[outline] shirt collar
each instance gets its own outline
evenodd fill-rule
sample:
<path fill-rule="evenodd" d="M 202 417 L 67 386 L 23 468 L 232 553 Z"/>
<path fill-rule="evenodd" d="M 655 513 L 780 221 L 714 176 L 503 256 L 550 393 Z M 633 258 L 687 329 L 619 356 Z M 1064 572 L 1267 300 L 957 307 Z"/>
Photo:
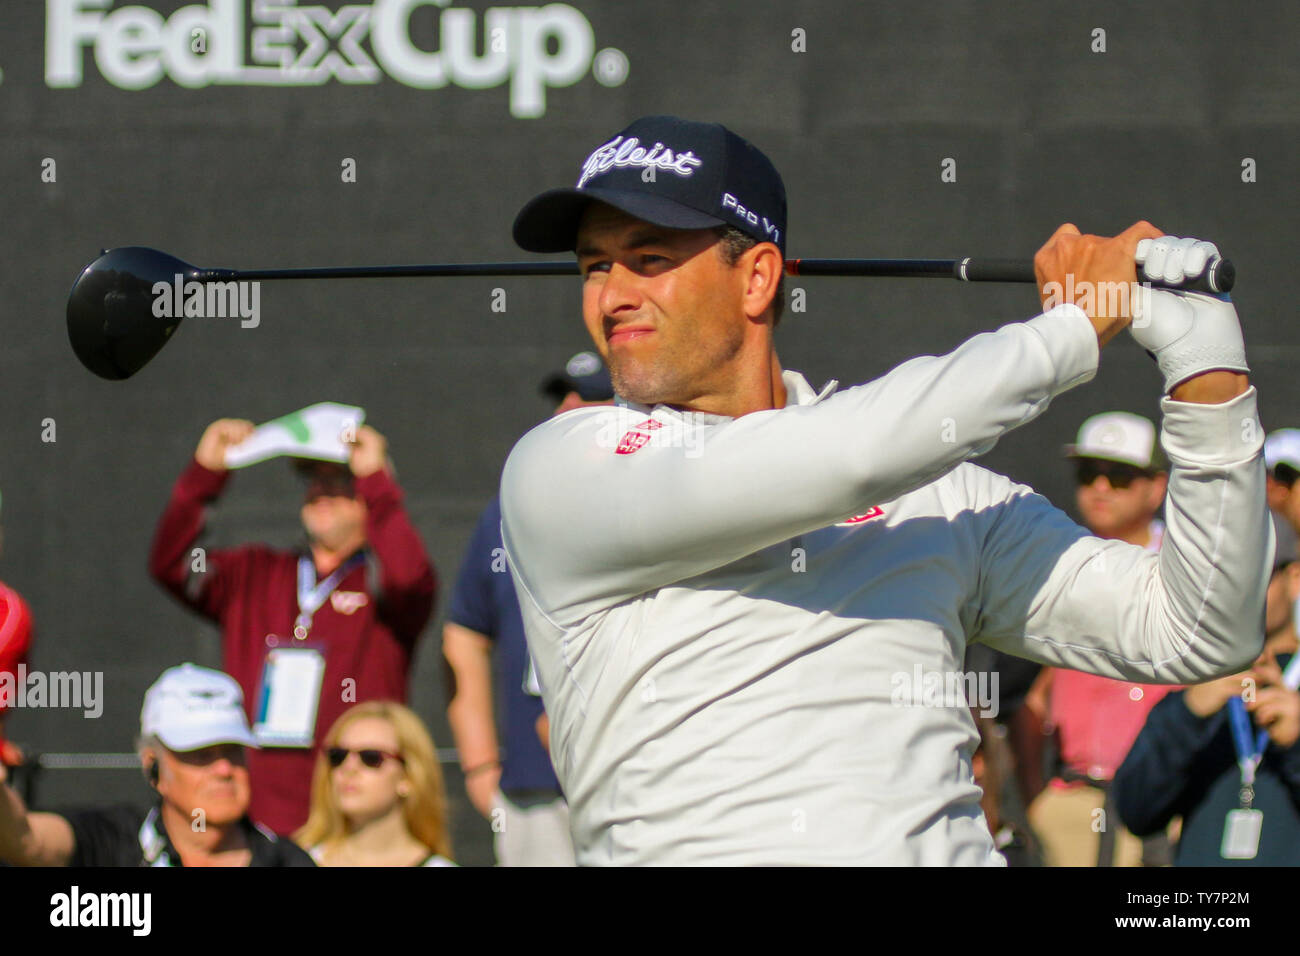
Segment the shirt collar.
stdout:
<path fill-rule="evenodd" d="M 161 820 L 161 803 L 157 802 L 149 811 L 138 832 L 139 841 L 144 865 L 152 867 L 177 867 L 184 866 Z M 246 833 L 251 854 L 250 865 L 263 865 L 269 856 L 268 851 L 279 839 L 275 834 L 244 816 L 238 824 Z"/>
<path fill-rule="evenodd" d="M 787 393 L 786 407 L 816 405 L 833 393 L 838 387 L 838 381 L 831 379 L 819 392 L 814 390 L 802 374 L 793 370 L 782 370 L 782 380 Z M 653 415 L 657 412 L 667 412 L 687 422 L 698 424 L 716 424 L 733 420 L 728 416 L 699 412 L 682 411 L 663 404 L 651 406 L 628 402 L 619 399 L 615 404 L 648 415 Z"/>
<path fill-rule="evenodd" d="M 838 381 L 833 379 L 827 382 L 819 392 L 815 391 L 800 372 L 785 369 L 782 373 L 782 379 L 787 391 L 787 397 L 786 408 L 795 405 L 816 405 L 833 393 L 838 387 Z"/>
<path fill-rule="evenodd" d="M 138 832 L 140 846 L 144 863 L 149 866 L 164 867 L 179 865 L 179 856 L 171 842 L 161 821 L 160 806 L 156 804 L 150 809 Z"/>

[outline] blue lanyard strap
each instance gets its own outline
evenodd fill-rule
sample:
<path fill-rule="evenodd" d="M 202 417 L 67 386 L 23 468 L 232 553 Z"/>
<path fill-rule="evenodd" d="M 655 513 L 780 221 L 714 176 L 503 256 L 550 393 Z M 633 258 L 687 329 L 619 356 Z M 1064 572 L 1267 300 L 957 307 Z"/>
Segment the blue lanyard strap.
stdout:
<path fill-rule="evenodd" d="M 330 595 L 350 572 L 364 562 L 366 556 L 361 551 L 354 555 L 322 581 L 317 582 L 314 562 L 308 554 L 300 556 L 298 564 L 298 602 L 299 612 L 295 624 L 295 631 L 300 628 L 304 631 L 310 627 L 313 616 Z"/>
<path fill-rule="evenodd" d="M 1283 679 L 1282 683 L 1289 689 L 1294 691 L 1300 689 L 1300 652 L 1292 657 L 1283 673 Z M 1300 608 L 1300 602 L 1297 602 L 1297 607 Z"/>
<path fill-rule="evenodd" d="M 1267 730 L 1259 729 L 1252 739 L 1252 726 L 1243 701 L 1239 696 L 1233 696 L 1227 703 L 1234 747 L 1241 772 L 1243 787 L 1249 787 L 1253 785 L 1257 768 L 1267 745 L 1268 735 Z"/>

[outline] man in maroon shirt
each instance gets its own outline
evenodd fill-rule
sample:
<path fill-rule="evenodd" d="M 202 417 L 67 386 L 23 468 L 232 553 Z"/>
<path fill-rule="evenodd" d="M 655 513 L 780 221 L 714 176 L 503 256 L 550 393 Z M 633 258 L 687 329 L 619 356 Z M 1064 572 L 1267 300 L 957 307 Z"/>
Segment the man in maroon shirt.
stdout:
<path fill-rule="evenodd" d="M 309 541 L 298 551 L 281 551 L 262 545 L 203 551 L 195 547 L 203 528 L 203 507 L 217 499 L 227 481 L 226 449 L 244 440 L 255 428 L 251 422 L 223 418 L 207 427 L 190 464 L 178 479 L 155 533 L 149 564 L 151 576 L 184 604 L 222 627 L 223 667 L 243 689 L 245 709 L 263 748 L 247 755 L 253 793 L 250 815 L 278 833 L 289 834 L 306 820 L 315 749 L 334 720 L 352 704 L 374 699 L 405 701 L 414 647 L 433 610 L 436 581 L 433 567 L 402 505 L 402 493 L 392 476 L 384 438 L 370 426 L 358 429 L 348 465 L 299 461 L 309 485 L 300 515 Z"/>

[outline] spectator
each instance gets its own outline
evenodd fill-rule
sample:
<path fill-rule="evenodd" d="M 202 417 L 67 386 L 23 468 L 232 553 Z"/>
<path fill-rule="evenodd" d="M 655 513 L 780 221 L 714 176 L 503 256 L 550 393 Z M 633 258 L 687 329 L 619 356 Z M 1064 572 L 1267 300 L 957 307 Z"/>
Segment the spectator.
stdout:
<path fill-rule="evenodd" d="M 1264 453 L 1267 472 L 1267 497 L 1270 509 L 1285 522 L 1285 533 L 1279 528 L 1279 548 L 1292 548 L 1300 530 L 1300 495 L 1295 488 L 1296 479 L 1300 477 L 1300 429 L 1288 428 L 1275 431 L 1268 435 L 1264 447 Z"/>
<path fill-rule="evenodd" d="M 0 860 L 18 865 L 65 866 L 312 866 L 312 861 L 299 847 L 250 821 L 250 785 L 244 748 L 257 746 L 245 720 L 240 689 L 230 676 L 188 663 L 165 671 L 146 693 L 141 716 L 141 736 L 137 747 L 145 777 L 157 795 L 152 807 L 144 811 L 129 807 L 78 810 L 62 814 L 29 812 L 7 782 L 0 764 Z"/>
<path fill-rule="evenodd" d="M 315 765 L 310 816 L 295 838 L 321 866 L 454 866 L 446 823 L 446 805 L 443 781 L 434 745 L 425 726 L 411 710 L 395 702 L 373 701 L 355 706 L 340 716 L 329 730 Z"/>
<path fill-rule="evenodd" d="M 0 581 L 0 674 L 7 673 L 13 675 L 17 685 L 17 667 L 26 661 L 31 643 L 31 615 L 27 604 L 17 592 Z M 22 752 L 16 745 L 6 739 L 4 734 L 5 704 L 0 701 L 0 765 L 16 766 L 22 762 Z M 3 548 L 3 530 L 0 526 L 0 553 Z"/>
<path fill-rule="evenodd" d="M 1024 811 L 1045 786 L 1045 750 L 1042 718 L 1024 704 L 1042 669 L 1041 665 L 980 643 L 970 643 L 966 648 L 965 669 L 977 680 L 996 681 L 998 708 L 995 716 L 981 719 L 992 724 L 1005 758 L 1003 790 L 998 796 L 1000 814 L 1023 847 L 1023 852 L 1009 854 L 1004 851 L 1010 865 L 1021 865 L 1025 861 L 1033 860 L 1033 865 L 1041 865 L 1041 855 L 1033 839 Z M 988 736 L 984 727 L 977 722 L 983 739 Z"/>
<path fill-rule="evenodd" d="M 1135 865 L 1167 862 L 1168 845 L 1155 839 L 1147 848 L 1121 827 L 1106 802 L 1110 781 L 1151 709 L 1171 688 L 1110 679 L 1071 670 L 1044 668 L 1025 703 L 1044 725 L 1057 729 L 1062 767 L 1029 806 L 1028 816 L 1048 866 Z M 1123 411 L 1094 415 L 1082 424 L 1075 445 L 1067 447 L 1067 455 L 1074 460 L 1077 474 L 1077 504 L 1085 525 L 1099 538 L 1116 539 L 1158 551 L 1165 527 L 1156 516 L 1163 501 L 1167 481 L 1152 421 Z"/>
<path fill-rule="evenodd" d="M 500 501 L 495 496 L 480 518 L 463 561 L 443 634 L 443 652 L 452 688 L 448 708 L 448 718 L 464 770 L 467 793 L 475 809 L 486 818 L 500 810 L 500 824 L 494 827 L 496 859 L 501 866 L 571 866 L 574 862 L 567 808 L 543 741 L 544 714 L 540 696 L 528 692 L 530 661 L 513 581 L 506 565 L 500 530 Z M 601 360 L 592 352 L 581 352 L 541 383 L 541 393 L 555 403 L 555 416 L 584 405 L 608 403 L 613 397 L 613 386 Z M 492 659 L 495 653 L 498 679 L 495 696 L 502 708 L 502 730 L 499 737 L 493 716 Z M 504 760 L 499 745 L 500 736 L 505 740 Z"/>
<path fill-rule="evenodd" d="M 1183 818 L 1175 862 L 1179 866 L 1300 866 L 1300 696 L 1294 688 L 1300 675 L 1292 665 L 1298 645 L 1294 607 L 1300 596 L 1300 568 L 1293 549 L 1279 554 L 1267 594 L 1264 649 L 1252 670 L 1171 693 L 1154 708 L 1114 779 L 1114 797 L 1121 816 L 1133 834 L 1161 832 L 1175 816 Z"/>
<path fill-rule="evenodd" d="M 982 715 L 977 708 L 971 708 L 971 714 L 980 736 L 980 743 L 972 755 L 971 764 L 974 781 L 983 791 L 981 807 L 995 846 L 1011 866 L 1019 867 L 1037 865 L 1037 855 L 1031 839 L 1005 811 L 1002 799 L 1006 789 L 1006 778 L 1014 760 L 1004 737 L 1005 729 L 993 718 Z"/>
<path fill-rule="evenodd" d="M 384 438 L 370 426 L 359 428 L 348 466 L 312 461 L 298 465 L 308 482 L 301 517 L 308 539 L 304 547 L 291 553 L 256 544 L 208 552 L 198 563 L 191 552 L 203 528 L 203 506 L 217 498 L 228 480 L 225 452 L 253 432 L 251 422 L 221 419 L 207 427 L 191 463 L 178 480 L 156 530 L 150 557 L 150 574 L 178 600 L 222 627 L 223 666 L 242 686 L 249 715 L 263 748 L 250 754 L 255 816 L 281 835 L 297 830 L 307 818 L 315 744 L 349 704 L 376 699 L 405 700 L 413 650 L 434 606 L 435 571 L 402 505 L 402 493 L 392 475 Z M 377 589 L 366 565 L 377 562 Z"/>

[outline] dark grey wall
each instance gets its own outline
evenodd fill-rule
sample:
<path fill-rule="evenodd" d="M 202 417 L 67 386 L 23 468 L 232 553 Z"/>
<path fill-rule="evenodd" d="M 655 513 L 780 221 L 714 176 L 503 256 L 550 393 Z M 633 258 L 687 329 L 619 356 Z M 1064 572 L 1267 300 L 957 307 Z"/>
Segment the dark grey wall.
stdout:
<path fill-rule="evenodd" d="M 507 87 L 415 89 L 379 71 L 374 83 L 277 87 L 222 84 L 187 89 L 167 79 L 137 91 L 110 85 L 87 49 L 80 86 L 51 88 L 46 80 L 44 4 L 5 4 L 0 13 L 0 169 L 5 227 L 0 233 L 0 485 L 6 541 L 0 576 L 30 599 L 39 629 L 33 667 L 106 671 L 110 683 L 104 716 L 95 722 L 70 711 L 15 712 L 10 732 L 38 750 L 99 751 L 129 748 L 143 690 L 169 663 L 218 661 L 214 631 L 176 608 L 145 576 L 147 542 L 170 486 L 209 420 L 230 415 L 261 421 L 321 399 L 357 403 L 389 438 L 412 513 L 448 589 L 473 522 L 515 437 L 548 411 L 534 390 L 539 375 L 584 345 L 576 279 L 408 280 L 264 284 L 260 328 L 225 320 L 190 320 L 155 362 L 127 383 L 101 382 L 78 365 L 67 344 L 62 311 L 72 279 L 102 246 L 155 245 L 196 264 L 257 267 L 521 258 L 507 232 L 517 207 L 539 189 L 571 182 L 586 152 L 638 115 L 659 111 L 724 122 L 766 149 L 784 173 L 790 198 L 789 251 L 794 256 L 1030 255 L 1061 221 L 1108 233 L 1144 217 L 1171 232 L 1212 237 L 1239 265 L 1239 304 L 1267 428 L 1299 423 L 1290 273 L 1294 268 L 1300 16 L 1290 2 L 1252 2 L 1241 15 L 1207 1 L 1181 4 L 1176 18 L 1160 5 L 1054 2 L 884 4 L 819 0 L 632 4 L 613 0 L 575 0 L 599 48 L 622 49 L 630 68 L 625 83 L 607 88 L 590 75 L 547 92 L 542 116 L 512 116 Z M 782 324 L 781 358 L 814 380 L 867 381 L 910 355 L 947 350 L 971 334 L 1036 312 L 1032 288 L 899 280 L 804 279 L 808 309 Z M 1007 438 L 986 461 L 1068 506 L 1072 489 L 1058 451 L 1085 415 L 1114 407 L 1155 414 L 1159 381 L 1150 361 L 1125 338 L 1106 351 L 1098 381 L 1059 400 L 1041 420 Z M 212 525 L 219 543 L 258 538 L 288 545 L 296 536 L 295 490 L 281 466 L 240 473 Z M 42 791 L 51 803 L 97 794 L 140 798 L 141 785 L 130 773 L 48 774 Z M 441 745 L 450 745 L 437 669 L 437 625 L 429 626 L 411 693 Z M 485 828 L 471 819 L 457 777 L 451 779 L 463 859 L 486 860 Z M 422 6 L 410 20 L 416 41 L 435 51 L 437 7 Z M 957 160 L 957 182 L 940 182 L 943 158 Z M 507 312 L 491 311 L 491 290 L 507 290 Z M 341 161 L 356 159 L 357 182 L 341 182 Z M 1256 160 L 1257 182 L 1242 182 L 1243 158 Z M 44 158 L 56 160 L 57 182 L 41 181 Z M 1106 30 L 1106 52 L 1091 52 L 1094 28 Z M 43 419 L 56 421 L 57 441 L 41 441 Z M 806 31 L 806 53 L 791 51 L 794 29 Z M 165 16 L 181 4 L 149 0 Z M 233 0 L 248 21 L 253 0 Z"/>

